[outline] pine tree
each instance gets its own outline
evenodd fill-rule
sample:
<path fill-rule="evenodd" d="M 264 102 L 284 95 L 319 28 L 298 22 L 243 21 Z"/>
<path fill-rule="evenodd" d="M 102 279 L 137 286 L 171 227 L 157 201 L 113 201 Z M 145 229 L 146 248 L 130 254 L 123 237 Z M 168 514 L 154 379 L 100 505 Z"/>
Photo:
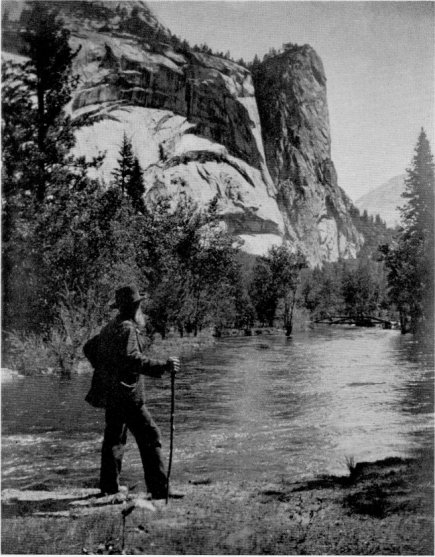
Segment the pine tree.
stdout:
<path fill-rule="evenodd" d="M 131 172 L 130 178 L 127 184 L 127 193 L 130 197 L 134 208 L 137 212 L 144 212 L 144 203 L 143 196 L 145 191 L 143 173 L 138 159 L 135 155 L 133 159 L 133 164 Z"/>
<path fill-rule="evenodd" d="M 72 73 L 72 63 L 76 54 L 69 46 L 69 34 L 50 3 L 32 2 L 30 11 L 26 12 L 27 20 L 21 53 L 28 57 L 28 62 L 19 64 L 6 64 L 3 68 L 3 97 L 2 126 L 4 198 L 3 221 L 3 263 L 4 325 L 9 328 L 25 329 L 34 328 L 39 331 L 53 324 L 54 319 L 59 317 L 58 312 L 61 291 L 65 288 L 75 289 L 82 277 L 75 258 L 76 252 L 89 253 L 80 244 L 80 235 L 86 236 L 78 223 L 86 213 L 83 208 L 88 194 L 95 187 L 88 181 L 87 168 L 98 164 L 96 160 L 89 163 L 70 154 L 75 141 L 71 120 L 64 112 L 65 105 L 70 101 L 76 80 Z M 55 258 L 57 252 L 64 255 L 63 267 Z M 72 230 L 80 230 L 78 235 L 73 235 Z"/>
<path fill-rule="evenodd" d="M 40 204 L 44 201 L 49 186 L 70 162 L 68 153 L 75 142 L 70 120 L 62 111 L 71 98 L 72 90 L 77 80 L 72 74 L 72 62 L 76 54 L 68 45 L 69 33 L 64 27 L 56 12 L 45 3 L 35 2 L 28 15 L 26 28 L 22 35 L 23 43 L 21 53 L 29 59 L 26 63 L 6 62 L 2 68 L 3 91 L 2 98 L 3 136 L 2 140 L 4 169 L 3 175 L 5 195 L 12 195 L 28 190 L 33 193 L 36 201 Z"/>
<path fill-rule="evenodd" d="M 255 54 L 252 64 L 253 68 L 256 68 L 261 65 L 261 62 L 257 54 Z"/>
<path fill-rule="evenodd" d="M 433 331 L 433 302 L 434 280 L 434 209 L 435 181 L 433 157 L 425 131 L 422 129 L 419 136 L 411 166 L 407 171 L 408 176 L 405 181 L 405 191 L 402 196 L 408 201 L 401 211 L 403 229 L 401 241 L 404 251 L 407 255 L 407 261 L 411 268 L 411 289 L 409 293 L 411 301 L 411 320 L 410 327 L 413 333 L 425 328 Z"/>
<path fill-rule="evenodd" d="M 114 169 L 112 173 L 115 185 L 121 191 L 121 197 L 127 195 L 131 202 L 134 209 L 138 212 L 144 213 L 144 204 L 143 197 L 145 190 L 144 183 L 143 172 L 138 159 L 134 154 L 131 140 L 124 131 L 122 143 L 120 148 L 117 168 Z"/>
<path fill-rule="evenodd" d="M 77 78 L 72 75 L 72 62 L 78 51 L 74 53 L 69 45 L 70 32 L 64 26 L 56 11 L 52 9 L 44 3 L 34 2 L 28 20 L 26 29 L 23 34 L 24 46 L 22 53 L 30 59 L 24 68 L 28 75 L 25 83 L 29 91 L 29 95 L 36 95 L 35 112 L 28 121 L 36 127 L 36 142 L 37 150 L 35 154 L 36 164 L 36 199 L 40 204 L 44 201 L 50 176 L 58 165 L 64 164 L 66 156 L 74 144 L 74 137 L 69 118 L 63 111 L 65 106 L 70 100 Z"/>
<path fill-rule="evenodd" d="M 32 116 L 34 116 L 34 107 L 27 83 L 28 76 L 21 64 L 6 61 L 2 66 L 2 161 L 3 165 L 2 178 L 3 194 L 10 205 L 13 196 L 17 194 L 31 188 L 33 183 L 32 174 L 29 170 L 33 165 L 29 163 L 34 155 L 36 140 L 36 127 Z"/>
<path fill-rule="evenodd" d="M 401 214 L 405 238 L 408 240 L 414 239 L 419 240 L 433 241 L 434 231 L 434 164 L 429 142 L 423 128 L 420 133 L 413 158 L 412 165 L 407 171 L 408 176 L 405 180 L 405 190 L 401 197 L 407 200 L 407 204 L 401 208 Z"/>
<path fill-rule="evenodd" d="M 381 246 L 380 250 L 389 270 L 388 278 L 390 299 L 396 304 L 400 314 L 402 332 L 427 333 L 433 340 L 434 260 L 434 206 L 435 184 L 433 158 L 427 136 L 422 128 L 416 147 L 411 166 L 407 171 L 406 186 L 403 196 L 408 202 L 401 209 L 402 224 L 396 244 L 392 246 Z"/>
<path fill-rule="evenodd" d="M 119 152 L 118 167 L 113 170 L 112 174 L 115 180 L 116 185 L 119 187 L 123 195 L 128 192 L 127 191 L 128 184 L 130 183 L 134 164 L 134 158 L 131 140 L 124 131 L 122 143 Z"/>
<path fill-rule="evenodd" d="M 72 75 L 72 61 L 75 55 L 71 50 L 68 43 L 69 34 L 53 9 L 46 3 L 34 2 L 27 16 L 27 24 L 22 36 L 24 45 L 21 51 L 29 60 L 24 63 L 8 63 L 3 66 L 2 127 L 4 204 L 3 209 L 3 264 L 4 322 L 5 326 L 28 327 L 32 321 L 41 327 L 45 318 L 45 313 L 39 311 L 40 303 L 45 297 L 43 290 L 46 277 L 40 267 L 42 257 L 38 221 L 45 210 L 48 191 L 56 198 L 56 193 L 79 180 L 80 171 L 69 152 L 75 141 L 70 120 L 63 112 L 64 105 L 69 101 L 76 80 Z"/>

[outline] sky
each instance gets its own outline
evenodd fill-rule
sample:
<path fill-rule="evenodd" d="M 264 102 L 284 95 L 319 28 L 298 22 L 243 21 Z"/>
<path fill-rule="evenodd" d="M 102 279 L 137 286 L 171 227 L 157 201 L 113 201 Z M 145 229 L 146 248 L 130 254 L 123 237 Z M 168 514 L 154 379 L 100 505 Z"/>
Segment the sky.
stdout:
<path fill-rule="evenodd" d="M 320 56 L 325 68 L 331 129 L 332 155 L 337 171 L 339 184 L 354 201 L 364 194 L 405 171 L 410 165 L 421 126 L 426 129 L 434 153 L 435 141 L 434 121 L 435 53 L 435 2 L 426 2 L 292 1 L 225 1 L 203 0 L 187 2 L 183 0 L 147 2 L 161 23 L 177 35 L 188 40 L 190 44 L 206 43 L 215 51 L 230 51 L 233 58 L 251 61 L 256 53 L 260 58 L 272 47 L 279 49 L 284 43 L 310 44 Z"/>

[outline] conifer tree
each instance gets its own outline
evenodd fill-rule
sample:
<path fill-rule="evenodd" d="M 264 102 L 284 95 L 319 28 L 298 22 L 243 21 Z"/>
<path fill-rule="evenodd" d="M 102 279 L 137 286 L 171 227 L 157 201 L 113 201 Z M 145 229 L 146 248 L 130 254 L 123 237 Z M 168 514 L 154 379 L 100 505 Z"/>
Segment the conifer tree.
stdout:
<path fill-rule="evenodd" d="M 405 180 L 405 190 L 401 197 L 407 200 L 407 204 L 401 208 L 401 214 L 405 239 L 409 241 L 425 241 L 433 243 L 434 231 L 434 164 L 429 142 L 423 128 L 419 136 L 411 166 L 407 171 L 408 176 Z"/>
<path fill-rule="evenodd" d="M 137 212 L 144 212 L 144 205 L 143 196 L 145 191 L 143 173 L 138 158 L 134 156 L 132 169 L 130 179 L 127 185 L 127 192 L 130 197 L 132 201 L 132 205 Z"/>
<path fill-rule="evenodd" d="M 130 198 L 133 208 L 138 212 L 144 213 L 144 208 L 143 195 L 145 190 L 144 183 L 143 172 L 138 159 L 134 154 L 131 140 L 124 131 L 122 143 L 120 148 L 117 168 L 114 169 L 112 173 L 115 185 L 121 191 L 121 197 L 126 195 Z"/>
<path fill-rule="evenodd" d="M 113 170 L 112 174 L 115 180 L 116 185 L 120 188 L 122 194 L 127 193 L 128 184 L 130 183 L 134 164 L 134 158 L 131 140 L 124 131 L 122 142 L 119 153 L 119 158 L 117 159 L 118 167 Z"/>
<path fill-rule="evenodd" d="M 56 11 L 44 3 L 34 2 L 23 34 L 24 46 L 22 53 L 30 59 L 24 67 L 28 77 L 25 81 L 31 95 L 36 95 L 36 105 L 29 121 L 36 126 L 36 198 L 39 203 L 44 202 L 49 178 L 56 166 L 64 164 L 66 158 L 75 141 L 69 118 L 63 111 L 65 106 L 70 100 L 77 78 L 72 75 L 72 62 L 78 52 L 73 52 L 69 44 L 70 33 L 64 26 Z"/>
<path fill-rule="evenodd" d="M 45 3 L 34 2 L 27 18 L 26 28 L 22 35 L 23 43 L 21 53 L 29 59 L 26 63 L 5 63 L 2 69 L 3 92 L 2 101 L 4 182 L 6 195 L 11 195 L 28 190 L 32 192 L 39 205 L 44 201 L 50 184 L 57 179 L 59 173 L 64 176 L 64 169 L 70 163 L 69 152 L 74 143 L 74 137 L 69 117 L 63 111 L 64 107 L 69 101 L 77 79 L 72 74 L 72 62 L 76 54 L 71 49 L 68 42 L 69 34 L 55 10 Z"/>
<path fill-rule="evenodd" d="M 434 209 L 435 181 L 433 157 L 425 131 L 422 129 L 419 136 L 411 166 L 407 171 L 408 176 L 405 181 L 405 191 L 402 196 L 408 201 L 401 211 L 403 229 L 401 241 L 412 274 L 410 295 L 411 303 L 411 330 L 416 333 L 421 328 L 427 328 L 433 331 L 433 302 L 434 280 Z"/>
<path fill-rule="evenodd" d="M 76 237 L 68 235 L 85 213 L 80 205 L 94 186 L 89 181 L 86 173 L 88 166 L 98 166 L 97 158 L 90 163 L 74 157 L 71 151 L 75 141 L 71 119 L 63 109 L 70 100 L 77 79 L 72 72 L 72 62 L 77 53 L 72 51 L 69 45 L 69 34 L 51 3 L 32 2 L 26 14 L 26 27 L 22 35 L 23 45 L 21 52 L 29 60 L 24 63 L 7 63 L 3 68 L 2 128 L 4 200 L 3 221 L 3 261 L 4 325 L 11 328 L 42 328 L 52 323 L 58 309 L 60 290 L 65 287 L 73 289 L 77 286 L 74 273 L 70 272 L 74 265 L 73 252 L 80 251 Z M 57 247 L 65 256 L 65 267 L 61 266 L 55 258 Z"/>
<path fill-rule="evenodd" d="M 23 46 L 20 52 L 29 60 L 24 63 L 6 63 L 2 69 L 3 85 L 2 106 L 3 186 L 3 264 L 4 324 L 27 327 L 32 319 L 41 325 L 44 317 L 36 308 L 40 300 L 46 298 L 42 293 L 45 278 L 40 270 L 41 256 L 41 243 L 38 234 L 38 220 L 45 210 L 48 190 L 53 194 L 75 180 L 80 171 L 69 166 L 74 161 L 69 152 L 75 141 L 70 120 L 62 111 L 69 100 L 76 80 L 72 74 L 72 62 L 75 55 L 68 43 L 69 35 L 56 11 L 47 3 L 33 2 L 27 16 L 26 26 L 22 35 Z"/>
<path fill-rule="evenodd" d="M 400 314 L 402 332 L 427 333 L 433 338 L 434 262 L 434 206 L 435 184 L 433 157 L 425 131 L 421 129 L 411 166 L 407 171 L 408 176 L 405 181 L 405 190 L 403 197 L 408 201 L 401 209 L 402 224 L 396 244 L 392 246 L 381 246 L 380 250 L 389 270 L 388 278 L 390 299 L 396 304 Z"/>
<path fill-rule="evenodd" d="M 12 196 L 31 188 L 31 184 L 29 166 L 36 143 L 36 127 L 32 117 L 34 113 L 34 107 L 27 83 L 27 76 L 22 64 L 6 61 L 2 66 L 2 162 L 3 166 L 2 177 L 2 185 L 3 195 L 10 205 Z"/>

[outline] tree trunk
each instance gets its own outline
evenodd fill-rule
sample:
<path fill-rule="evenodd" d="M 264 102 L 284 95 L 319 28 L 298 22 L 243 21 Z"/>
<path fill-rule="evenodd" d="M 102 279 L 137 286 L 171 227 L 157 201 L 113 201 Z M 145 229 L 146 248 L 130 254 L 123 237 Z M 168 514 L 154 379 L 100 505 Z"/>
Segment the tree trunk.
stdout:
<path fill-rule="evenodd" d="M 296 291 L 293 291 L 293 296 L 290 304 L 287 300 L 285 303 L 284 322 L 286 331 L 286 335 L 287 337 L 291 336 L 293 327 L 293 317 L 294 309 L 296 301 Z"/>
<path fill-rule="evenodd" d="M 45 196 L 45 174 L 44 149 L 45 137 L 46 133 L 44 121 L 45 107 L 44 91 L 41 83 L 38 80 L 37 91 L 38 113 L 38 148 L 39 152 L 38 167 L 38 182 L 36 186 L 36 198 L 39 203 L 43 203 Z"/>
<path fill-rule="evenodd" d="M 399 310 L 399 316 L 400 324 L 401 334 L 405 334 L 408 332 L 406 324 L 407 320 L 407 318 L 406 314 L 403 310 Z"/>

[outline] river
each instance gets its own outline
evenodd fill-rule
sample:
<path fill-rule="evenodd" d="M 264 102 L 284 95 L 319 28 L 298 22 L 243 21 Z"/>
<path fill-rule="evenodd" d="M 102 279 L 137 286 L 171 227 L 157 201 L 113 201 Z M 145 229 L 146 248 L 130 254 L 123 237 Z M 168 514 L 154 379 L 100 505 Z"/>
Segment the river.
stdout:
<path fill-rule="evenodd" d="M 320 327 L 315 330 L 297 333 L 290 340 L 280 335 L 265 335 L 223 339 L 185 364 L 176 381 L 175 449 L 172 476 L 175 482 L 220 480 L 239 481 L 258 479 L 265 482 L 282 478 L 298 480 L 325 473 L 346 474 L 346 458 L 353 458 L 356 462 L 377 460 L 389 456 L 410 456 L 416 450 L 433 444 L 433 354 L 423 350 L 411 336 L 388 330 Z M 84 400 L 91 379 L 86 375 L 67 380 L 44 376 L 21 378 L 2 386 L 2 487 L 51 489 L 58 486 L 94 487 L 98 478 L 101 440 L 104 423 L 103 412 L 87 405 Z M 149 378 L 148 406 L 162 429 L 165 453 L 169 444 L 170 380 Z M 122 480 L 130 484 L 142 480 L 140 460 L 134 440 L 130 438 L 127 446 Z"/>

